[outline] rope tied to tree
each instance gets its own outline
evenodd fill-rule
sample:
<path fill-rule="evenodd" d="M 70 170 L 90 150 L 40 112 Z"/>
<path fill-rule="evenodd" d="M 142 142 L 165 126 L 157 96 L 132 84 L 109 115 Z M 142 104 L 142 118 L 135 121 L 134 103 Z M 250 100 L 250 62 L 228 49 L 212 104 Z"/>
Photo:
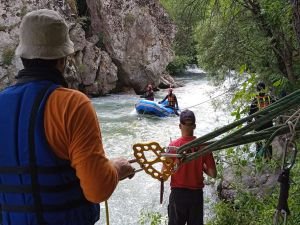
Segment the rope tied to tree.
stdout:
<path fill-rule="evenodd" d="M 290 131 L 290 135 L 286 138 L 285 143 L 281 168 L 282 169 L 281 173 L 278 178 L 278 182 L 280 183 L 280 192 L 278 202 L 274 216 L 273 223 L 275 225 L 279 224 L 279 220 L 281 219 L 284 225 L 288 224 L 287 223 L 287 216 L 291 213 L 288 206 L 288 202 L 290 183 L 290 171 L 294 165 L 296 157 L 297 151 L 297 146 L 295 142 L 296 134 L 296 128 L 299 123 L 300 114 L 300 110 L 297 110 L 286 122 Z M 287 160 L 289 153 L 291 156 L 291 160 L 289 163 Z"/>
<path fill-rule="evenodd" d="M 282 216 L 283 222 L 284 225 L 288 224 L 287 223 L 287 217 L 290 213 L 290 211 L 288 207 L 288 199 L 290 184 L 290 169 L 284 169 L 279 176 L 278 181 L 280 184 L 280 192 L 278 202 L 275 213 L 274 217 L 274 221 L 273 224 L 275 225 L 279 224 L 279 216 Z"/>
<path fill-rule="evenodd" d="M 248 134 L 249 132 L 254 130 L 271 121 L 285 112 L 296 107 L 299 107 L 300 103 L 300 89 L 275 102 L 270 105 L 264 109 L 244 118 L 241 119 L 196 139 L 182 146 L 177 149 L 177 154 L 182 155 L 182 163 L 187 162 L 197 158 L 210 152 L 253 142 L 261 140 L 268 139 L 271 143 L 270 139 L 274 139 L 276 136 L 285 134 L 290 132 L 289 126 L 287 123 L 276 126 L 257 132 L 253 134 Z M 218 140 L 214 141 L 209 141 L 225 133 L 230 131 L 236 128 L 241 128 L 237 130 Z M 193 153 L 187 154 L 187 151 L 192 148 L 196 148 L 200 145 L 205 145 L 205 147 L 200 150 Z M 295 132 L 300 132 L 300 127 L 298 122 L 294 127 Z M 246 123 L 254 118 L 257 118 L 252 122 L 244 126 L 242 125 Z"/>

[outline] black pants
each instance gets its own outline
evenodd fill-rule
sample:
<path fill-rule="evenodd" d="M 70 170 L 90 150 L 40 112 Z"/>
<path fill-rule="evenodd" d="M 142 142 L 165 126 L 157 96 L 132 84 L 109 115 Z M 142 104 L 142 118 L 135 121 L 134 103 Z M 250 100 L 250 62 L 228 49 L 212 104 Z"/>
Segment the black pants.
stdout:
<path fill-rule="evenodd" d="M 175 188 L 171 190 L 170 198 L 169 196 L 168 215 L 169 221 L 168 225 L 203 225 L 203 189 L 195 190 Z"/>

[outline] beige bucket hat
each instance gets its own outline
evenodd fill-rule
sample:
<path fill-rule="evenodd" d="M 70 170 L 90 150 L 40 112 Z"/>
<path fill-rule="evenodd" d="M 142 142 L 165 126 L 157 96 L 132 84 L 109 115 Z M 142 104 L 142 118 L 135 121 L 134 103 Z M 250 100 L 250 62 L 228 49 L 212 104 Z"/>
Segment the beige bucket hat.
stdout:
<path fill-rule="evenodd" d="M 68 26 L 64 20 L 56 11 L 45 9 L 40 9 L 26 14 L 22 20 L 20 28 L 20 42 L 16 50 L 16 55 L 28 59 L 33 59 L 37 58 L 42 59 L 57 59 L 62 58 L 74 53 L 74 45 L 69 36 Z"/>

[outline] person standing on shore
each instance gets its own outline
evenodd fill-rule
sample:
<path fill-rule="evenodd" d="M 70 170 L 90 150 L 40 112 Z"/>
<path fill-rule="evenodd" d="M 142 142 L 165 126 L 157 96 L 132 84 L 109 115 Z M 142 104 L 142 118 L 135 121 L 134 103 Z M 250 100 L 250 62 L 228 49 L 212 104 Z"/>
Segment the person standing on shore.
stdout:
<path fill-rule="evenodd" d="M 182 164 L 175 173 L 171 175 L 171 183 L 170 181 L 171 192 L 169 197 L 168 214 L 168 225 L 203 225 L 203 218 L 204 214 L 203 205 L 203 192 L 204 182 L 203 172 L 209 176 L 214 178 L 217 176 L 217 172 L 214 158 L 212 153 L 209 153 L 187 163 Z M 194 113 L 189 110 L 183 110 L 180 115 L 180 121 L 179 128 L 181 132 L 181 137 L 171 142 L 168 146 L 173 147 L 170 153 L 176 153 L 175 147 L 179 147 L 190 142 L 196 138 L 194 135 L 194 130 L 196 127 L 196 119 Z M 195 152 L 192 148 L 190 151 Z"/>

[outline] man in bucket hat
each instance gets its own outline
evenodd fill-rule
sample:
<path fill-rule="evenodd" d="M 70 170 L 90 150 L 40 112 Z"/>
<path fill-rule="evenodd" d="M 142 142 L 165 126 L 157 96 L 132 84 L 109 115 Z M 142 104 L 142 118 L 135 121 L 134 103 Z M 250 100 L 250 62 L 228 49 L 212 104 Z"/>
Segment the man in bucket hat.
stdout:
<path fill-rule="evenodd" d="M 168 213 L 169 225 L 203 225 L 203 191 L 204 183 L 203 172 L 212 177 L 215 178 L 217 174 L 215 163 L 212 153 L 207 154 L 189 162 L 181 165 L 175 173 L 171 175 L 171 183 L 170 181 L 171 192 L 169 198 Z M 181 137 L 176 140 L 172 141 L 169 145 L 172 153 L 176 153 L 176 148 L 190 142 L 196 138 L 194 135 L 194 130 L 196 127 L 196 119 L 194 113 L 189 110 L 183 110 L 180 115 L 180 122 L 179 126 L 181 133 Z M 198 149 L 190 149 L 190 152 L 201 151 L 201 145 Z"/>
<path fill-rule="evenodd" d="M 24 66 L 17 76 L 17 84 L 7 88 L 0 93 L 0 106 L 1 110 L 0 119 L 0 204 L 2 208 L 2 225 L 40 225 L 44 224 L 75 225 L 85 225 L 94 224 L 99 218 L 99 202 L 107 200 L 116 188 L 118 181 L 133 174 L 134 170 L 126 159 L 109 160 L 106 156 L 103 148 L 100 129 L 96 115 L 90 100 L 83 94 L 77 91 L 66 88 L 63 72 L 66 64 L 66 57 L 74 52 L 73 44 L 69 37 L 68 28 L 62 17 L 55 11 L 44 9 L 31 12 L 24 16 L 20 28 L 20 42 L 15 54 L 20 56 Z"/>

